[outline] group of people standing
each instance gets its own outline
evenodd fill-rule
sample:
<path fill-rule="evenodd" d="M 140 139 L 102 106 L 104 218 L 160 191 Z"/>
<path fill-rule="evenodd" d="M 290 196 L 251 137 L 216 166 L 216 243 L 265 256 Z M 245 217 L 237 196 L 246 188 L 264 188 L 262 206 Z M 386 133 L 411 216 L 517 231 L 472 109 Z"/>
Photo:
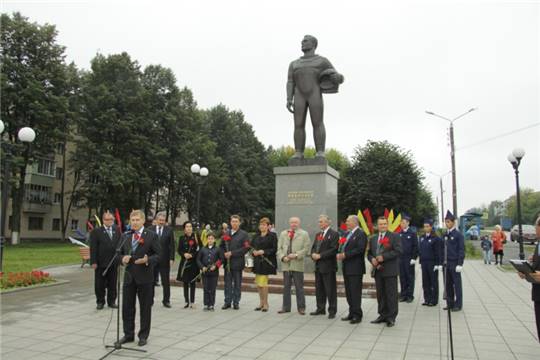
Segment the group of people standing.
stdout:
<path fill-rule="evenodd" d="M 398 312 L 398 302 L 413 302 L 416 260 L 421 260 L 424 294 L 424 305 L 435 306 L 438 302 L 438 273 L 446 262 L 447 303 L 451 310 L 458 311 L 462 308 L 461 270 L 464 258 L 463 236 L 455 227 L 455 217 L 449 212 L 446 217 L 447 230 L 442 241 L 433 230 L 431 219 L 424 221 L 424 234 L 419 238 L 409 227 L 410 217 L 404 215 L 399 234 L 389 231 L 387 218 L 377 218 L 377 232 L 370 237 L 360 228 L 358 216 L 352 215 L 346 219 L 346 233 L 342 236 L 331 227 L 331 219 L 323 214 L 318 220 L 320 230 L 311 242 L 308 232 L 301 228 L 301 220 L 297 217 L 289 218 L 289 228 L 278 235 L 273 232 L 269 218 L 260 219 L 259 230 L 252 240 L 242 228 L 240 215 L 231 215 L 229 228 L 219 235 L 207 230 L 204 244 L 198 237 L 191 222 L 186 222 L 176 250 L 181 257 L 176 279 L 183 282 L 185 308 L 194 307 L 196 283 L 202 280 L 204 292 L 203 302 L 205 311 L 214 311 L 219 272 L 223 267 L 225 285 L 223 310 L 232 309 L 238 310 L 240 305 L 243 273 L 248 251 L 252 260 L 248 265 L 254 273 L 260 301 L 255 311 L 267 312 L 269 308 L 268 297 L 269 275 L 276 274 L 279 267 L 283 276 L 282 306 L 277 313 L 282 314 L 291 312 L 291 289 L 295 287 L 297 312 L 301 315 L 306 315 L 306 303 L 304 291 L 304 273 L 305 259 L 310 258 L 315 264 L 316 309 L 309 315 L 327 315 L 331 320 L 337 315 L 337 274 L 340 261 L 349 313 L 341 319 L 355 325 L 363 319 L 362 302 L 363 277 L 366 272 L 366 259 L 371 265 L 371 275 L 375 280 L 379 315 L 372 323 L 384 323 L 390 327 L 394 326 Z M 162 306 L 170 309 L 170 271 L 175 258 L 175 243 L 173 229 L 166 225 L 165 213 L 158 213 L 154 226 L 144 227 L 144 212 L 135 209 L 130 215 L 131 230 L 121 236 L 114 225 L 114 217 L 109 213 L 103 214 L 103 226 L 93 230 L 91 234 L 91 262 L 95 270 L 95 288 L 97 309 L 103 309 L 107 291 L 107 305 L 115 308 L 117 266 L 111 266 L 108 272 L 103 271 L 114 257 L 117 247 L 121 255 L 116 264 L 121 262 L 126 268 L 123 289 L 124 298 L 122 312 L 124 324 L 124 335 L 120 343 L 134 341 L 135 317 L 135 298 L 139 297 L 141 325 L 138 335 L 140 346 L 145 345 L 150 331 L 151 314 L 158 274 L 163 288 Z M 401 293 L 398 293 L 398 277 L 400 277 Z"/>

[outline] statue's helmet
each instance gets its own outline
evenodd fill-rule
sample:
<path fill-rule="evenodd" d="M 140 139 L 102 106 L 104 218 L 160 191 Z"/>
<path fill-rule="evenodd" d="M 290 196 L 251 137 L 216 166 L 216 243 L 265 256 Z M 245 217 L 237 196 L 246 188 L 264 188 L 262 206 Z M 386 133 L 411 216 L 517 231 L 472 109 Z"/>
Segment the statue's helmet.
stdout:
<path fill-rule="evenodd" d="M 339 89 L 339 85 L 344 82 L 343 76 L 334 69 L 326 69 L 320 73 L 319 77 L 320 87 L 322 93 L 337 93 Z M 338 75 L 336 80 L 336 75 Z"/>

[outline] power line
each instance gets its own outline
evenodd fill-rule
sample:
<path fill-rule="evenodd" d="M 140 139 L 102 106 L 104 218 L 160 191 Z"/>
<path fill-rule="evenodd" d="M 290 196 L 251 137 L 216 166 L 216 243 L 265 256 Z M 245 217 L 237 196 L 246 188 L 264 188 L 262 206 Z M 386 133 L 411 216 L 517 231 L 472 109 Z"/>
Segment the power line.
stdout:
<path fill-rule="evenodd" d="M 535 127 L 540 125 L 540 122 L 523 127 L 523 128 L 516 129 L 512 131 L 505 133 L 489 138 L 479 141 L 479 142 L 463 146 L 456 149 L 456 151 L 465 149 L 483 144 L 503 137 L 522 131 L 530 128 Z"/>

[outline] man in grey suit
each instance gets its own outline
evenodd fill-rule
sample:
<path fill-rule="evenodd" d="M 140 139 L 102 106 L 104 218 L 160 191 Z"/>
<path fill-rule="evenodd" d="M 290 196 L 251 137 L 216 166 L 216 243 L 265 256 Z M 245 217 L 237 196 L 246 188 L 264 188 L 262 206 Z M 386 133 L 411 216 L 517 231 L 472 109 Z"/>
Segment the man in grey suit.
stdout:
<path fill-rule="evenodd" d="M 388 221 L 384 216 L 377 218 L 377 223 L 378 233 L 370 238 L 368 254 L 368 259 L 373 267 L 372 275 L 375 279 L 376 285 L 378 308 L 379 317 L 370 323 L 376 324 L 386 322 L 388 327 L 393 327 L 398 313 L 398 288 L 399 260 L 402 250 L 401 251 L 400 235 L 388 231 Z"/>

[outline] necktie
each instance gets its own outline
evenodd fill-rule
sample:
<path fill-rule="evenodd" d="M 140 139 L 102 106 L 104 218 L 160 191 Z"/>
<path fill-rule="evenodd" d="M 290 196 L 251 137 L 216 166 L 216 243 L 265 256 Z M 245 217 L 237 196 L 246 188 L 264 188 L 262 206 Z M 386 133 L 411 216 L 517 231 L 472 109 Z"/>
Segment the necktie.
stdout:
<path fill-rule="evenodd" d="M 107 229 L 107 232 L 110 238 L 112 239 L 113 238 L 112 231 L 112 230 L 109 226 Z"/>
<path fill-rule="evenodd" d="M 140 234 L 137 232 L 135 232 L 132 239 L 132 251 L 135 252 L 135 249 L 136 251 L 138 245 L 138 241 L 140 237 Z"/>
<path fill-rule="evenodd" d="M 162 233 L 162 227 L 158 227 L 158 234 L 161 239 Z"/>

